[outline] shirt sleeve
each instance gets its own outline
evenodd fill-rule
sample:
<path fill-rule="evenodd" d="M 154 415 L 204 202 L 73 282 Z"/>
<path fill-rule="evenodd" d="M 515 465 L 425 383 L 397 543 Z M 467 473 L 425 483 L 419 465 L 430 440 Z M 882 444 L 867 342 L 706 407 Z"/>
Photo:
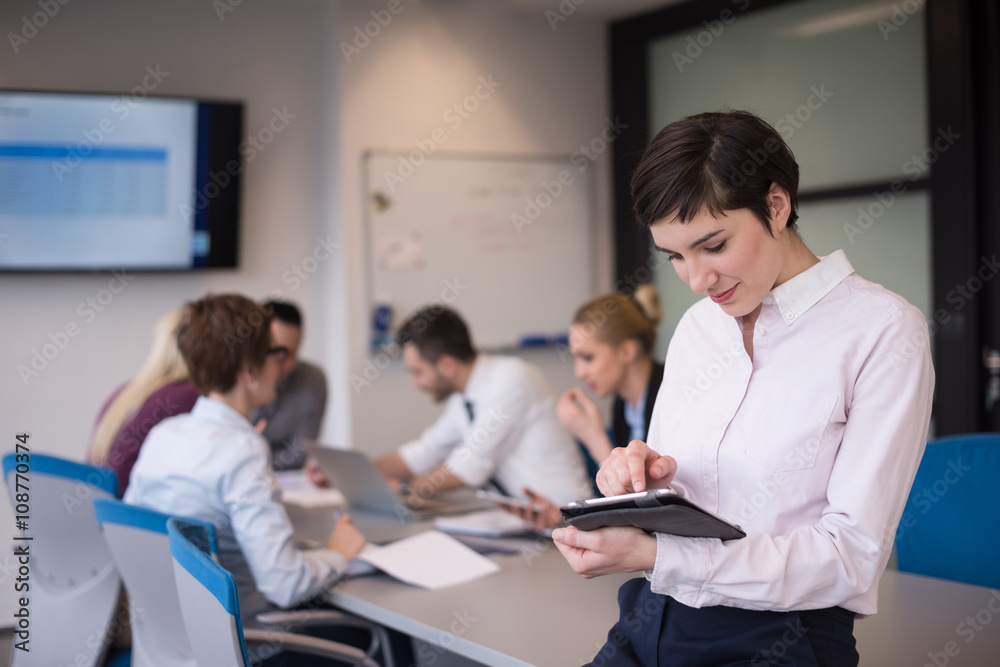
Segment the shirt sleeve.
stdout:
<path fill-rule="evenodd" d="M 253 576 L 256 587 L 271 602 L 281 607 L 289 607 L 316 594 L 329 587 L 346 569 L 345 559 L 338 553 L 325 549 L 303 551 L 295 547 L 292 541 L 292 526 L 285 510 L 274 498 L 275 484 L 268 465 L 265 441 L 246 443 L 247 450 L 224 480 L 223 498 L 235 535 Z"/>
<path fill-rule="evenodd" d="M 672 595 L 690 606 L 726 605 L 759 610 L 813 609 L 841 605 L 874 589 L 889 558 L 896 529 L 925 445 L 931 408 L 934 379 L 926 324 L 918 310 L 906 307 L 891 314 L 870 340 L 845 396 L 849 411 L 843 436 L 827 486 L 826 503 L 818 523 L 800 526 L 783 535 L 753 534 L 738 540 L 696 539 L 657 534 L 657 557 L 650 579 L 653 592 Z"/>
<path fill-rule="evenodd" d="M 523 429 L 525 421 L 532 418 L 531 402 L 526 380 L 520 381 L 515 377 L 506 377 L 492 386 L 490 400 L 482 405 L 477 405 L 475 418 L 459 446 L 454 448 L 446 460 L 447 468 L 468 486 L 481 486 L 486 482 L 504 459 L 518 446 L 520 434 Z"/>
<path fill-rule="evenodd" d="M 445 461 L 455 446 L 462 442 L 463 426 L 467 419 L 465 409 L 460 396 L 456 394 L 449 398 L 444 411 L 434 423 L 424 430 L 420 437 L 401 446 L 399 450 L 400 456 L 413 475 L 425 474 Z"/>

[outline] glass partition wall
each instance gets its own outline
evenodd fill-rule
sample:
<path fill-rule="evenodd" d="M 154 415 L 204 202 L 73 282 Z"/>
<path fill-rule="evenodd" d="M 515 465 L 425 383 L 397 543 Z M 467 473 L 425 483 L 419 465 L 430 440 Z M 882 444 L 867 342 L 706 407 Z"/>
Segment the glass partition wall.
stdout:
<path fill-rule="evenodd" d="M 740 1 L 693 27 L 648 42 L 648 140 L 666 124 L 693 113 L 729 108 L 750 110 L 770 122 L 789 144 L 800 166 L 800 232 L 809 248 L 820 256 L 842 248 L 859 274 L 900 294 L 931 317 L 930 196 L 928 179 L 936 148 L 927 146 L 928 126 L 923 3 L 913 2 L 909 15 L 896 3 L 865 0 L 807 0 L 742 14 Z M 654 272 L 665 310 L 659 340 L 661 359 L 680 316 L 699 298 L 676 276 L 669 263 Z M 948 138 L 938 142 L 945 151 Z"/>

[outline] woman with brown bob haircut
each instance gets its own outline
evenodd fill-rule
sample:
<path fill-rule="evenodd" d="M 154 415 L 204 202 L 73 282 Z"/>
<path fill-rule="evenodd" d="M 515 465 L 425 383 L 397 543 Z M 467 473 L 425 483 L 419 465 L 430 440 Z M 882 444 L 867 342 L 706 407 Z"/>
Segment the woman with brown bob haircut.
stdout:
<path fill-rule="evenodd" d="M 358 554 L 366 541 L 347 516 L 342 517 L 329 537 L 326 549 L 299 550 L 292 541 L 292 526 L 282 505 L 274 499 L 275 484 L 269 463 L 269 446 L 248 420 L 253 410 L 274 401 L 276 383 L 287 349 L 270 345 L 270 314 L 250 300 L 237 294 L 209 295 L 190 304 L 177 330 L 177 343 L 200 395 L 191 413 L 166 419 L 151 430 L 134 467 L 124 501 L 169 514 L 196 518 L 212 523 L 217 529 L 221 564 L 233 574 L 237 583 L 241 617 L 245 626 L 254 627 L 257 614 L 279 607 L 292 607 L 323 591 L 346 570 L 347 561 Z"/>
<path fill-rule="evenodd" d="M 586 578 L 614 572 L 646 572 L 619 591 L 620 618 L 592 665 L 858 665 L 853 618 L 876 613 L 879 580 L 889 558 L 895 532 L 926 441 L 934 382 L 927 326 L 920 311 L 895 294 L 858 276 L 841 250 L 820 259 L 809 251 L 796 230 L 798 170 L 794 157 L 773 127 L 751 113 L 737 111 L 699 114 L 668 125 L 651 142 L 633 176 L 632 189 L 638 222 L 649 228 L 656 247 L 670 259 L 679 278 L 706 297 L 687 310 L 671 338 L 647 440 L 614 449 L 597 474 L 599 490 L 607 496 L 672 487 L 702 507 L 743 528 L 747 537 L 725 541 L 646 532 L 629 526 L 582 532 L 571 526 L 554 531 L 553 539 L 572 567 Z"/>

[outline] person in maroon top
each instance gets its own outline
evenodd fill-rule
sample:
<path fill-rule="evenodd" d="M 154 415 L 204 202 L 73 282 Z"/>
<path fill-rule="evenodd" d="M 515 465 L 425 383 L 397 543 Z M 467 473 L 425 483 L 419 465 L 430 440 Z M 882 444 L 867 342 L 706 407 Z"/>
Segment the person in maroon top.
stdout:
<path fill-rule="evenodd" d="M 152 349 L 142 369 L 132 380 L 119 387 L 101 408 L 92 440 L 88 459 L 92 464 L 105 466 L 113 470 L 118 481 L 118 496 L 122 497 L 128 485 L 130 474 L 146 436 L 153 426 L 170 416 L 190 412 L 199 394 L 188 378 L 188 370 L 177 348 L 176 337 L 177 326 L 184 312 L 183 308 L 168 313 L 157 322 Z"/>

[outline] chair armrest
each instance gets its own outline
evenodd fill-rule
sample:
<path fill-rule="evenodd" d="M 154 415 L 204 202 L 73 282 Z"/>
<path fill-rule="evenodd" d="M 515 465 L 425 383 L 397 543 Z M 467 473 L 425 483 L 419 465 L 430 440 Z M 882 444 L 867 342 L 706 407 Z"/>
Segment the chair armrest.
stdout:
<path fill-rule="evenodd" d="M 305 627 L 323 625 L 329 625 L 351 627 L 372 630 L 379 626 L 369 621 L 332 610 L 309 610 L 307 611 L 278 611 L 261 613 L 256 616 L 257 621 L 267 626 L 284 626 Z"/>
<path fill-rule="evenodd" d="M 274 646 L 278 646 L 287 651 L 337 659 L 366 667 L 379 667 L 379 665 L 364 652 L 357 648 L 336 642 L 302 635 L 262 630 L 244 630 L 244 641 L 249 644 L 268 644 Z"/>
<path fill-rule="evenodd" d="M 331 626 L 352 627 L 367 630 L 371 633 L 371 642 L 367 650 L 367 656 L 375 655 L 381 645 L 385 667 L 395 667 L 391 651 L 389 636 L 385 628 L 373 622 L 333 610 L 303 610 L 301 611 L 277 611 L 261 613 L 256 616 L 256 620 L 262 624 L 271 627 L 273 631 L 279 629 L 286 631 L 311 626 Z"/>

